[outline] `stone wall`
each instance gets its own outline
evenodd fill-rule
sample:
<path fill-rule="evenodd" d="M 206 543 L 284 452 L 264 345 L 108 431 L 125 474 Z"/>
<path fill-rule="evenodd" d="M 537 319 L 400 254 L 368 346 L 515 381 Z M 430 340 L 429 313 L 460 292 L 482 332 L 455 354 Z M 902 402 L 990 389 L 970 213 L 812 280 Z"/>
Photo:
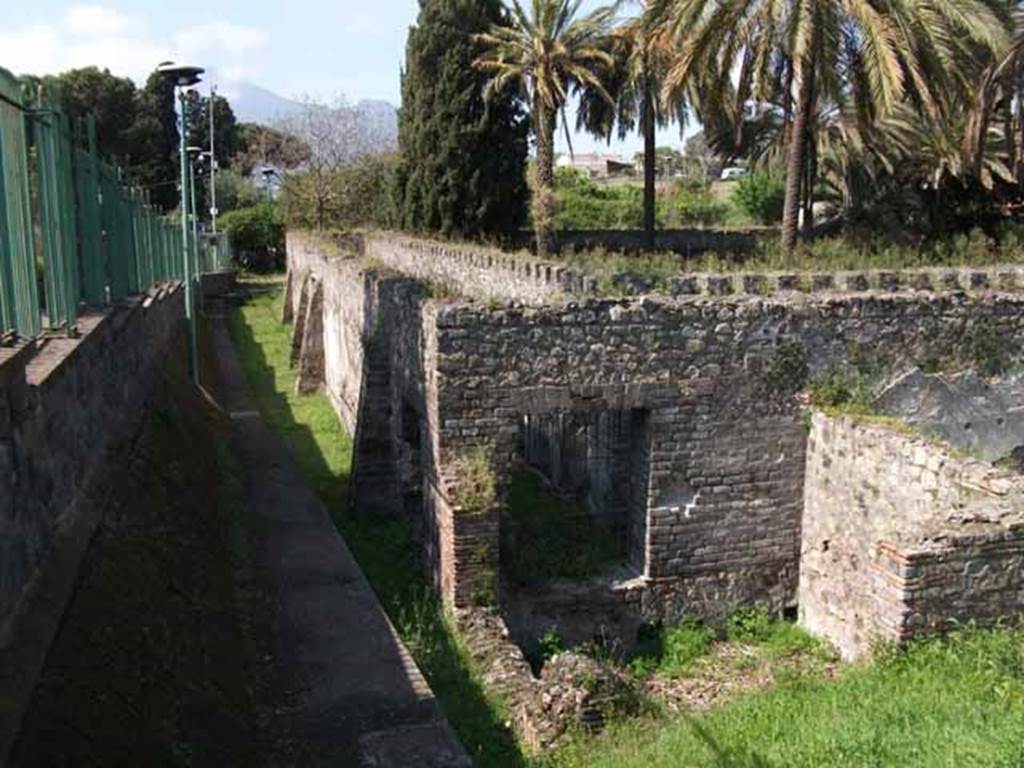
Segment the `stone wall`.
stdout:
<path fill-rule="evenodd" d="M 323 245 L 306 234 L 289 236 L 292 304 L 301 303 L 303 271 L 317 273 L 324 286 L 324 378 L 333 402 L 357 434 L 356 476 L 369 478 L 358 494 L 360 505 L 383 489 L 397 489 L 401 498 L 384 499 L 380 506 L 407 509 L 420 521 L 427 560 L 446 598 L 460 606 L 494 594 L 501 524 L 496 511 L 467 516 L 453 501 L 451 467 L 466 449 L 487 445 L 500 484 L 528 457 L 532 440 L 554 441 L 553 424 L 630 423 L 629 440 L 582 441 L 588 457 L 592 446 L 625 448 L 630 455 L 599 458 L 609 466 L 575 475 L 597 477 L 629 466 L 627 502 L 618 506 L 627 554 L 624 579 L 641 579 L 640 600 L 596 599 L 595 624 L 629 606 L 648 618 L 669 618 L 691 612 L 718 621 L 738 603 L 760 601 L 778 610 L 796 603 L 805 479 L 806 432 L 798 393 L 811 375 L 849 366 L 855 358 L 897 370 L 911 361 L 967 354 L 973 328 L 983 327 L 990 336 L 1018 338 L 1024 330 L 1024 297 L 1016 294 L 1017 272 L 1008 268 L 815 275 L 680 275 L 678 281 L 694 290 L 673 296 L 598 298 L 574 275 L 566 293 L 556 273 L 494 260 L 492 252 L 386 235 Z M 454 280 L 470 298 L 438 292 L 427 281 Z M 362 473 L 359 464 L 376 452 L 376 474 Z M 359 401 L 373 391 L 377 400 L 364 408 Z M 513 303 L 492 301 L 500 293 Z"/>
<path fill-rule="evenodd" d="M 145 398 L 181 336 L 184 294 L 176 288 L 145 298 L 135 297 L 109 312 L 84 315 L 79 325 L 80 336 L 73 339 L 51 337 L 40 349 L 0 350 L 0 581 L 0 641 L 4 640 L 32 581 L 46 563 L 62 533 L 72 527 L 91 477 L 103 467 L 106 447 L 132 427 Z"/>
<path fill-rule="evenodd" d="M 632 535 L 630 558 L 649 581 L 644 608 L 656 616 L 686 611 L 721 612 L 738 602 L 756 598 L 780 607 L 795 601 L 803 497 L 805 433 L 795 392 L 803 385 L 803 364 L 815 372 L 846 364 L 854 350 L 866 351 L 883 364 L 947 354 L 963 346 L 970 324 L 984 322 L 1004 335 L 1020 335 L 1023 316 L 1020 298 L 997 295 L 976 298 L 961 294 L 857 295 L 697 299 L 674 301 L 650 299 L 589 299 L 554 307 L 494 309 L 463 304 L 442 305 L 437 311 L 437 333 L 441 460 L 461 446 L 488 442 L 495 447 L 496 466 L 501 475 L 520 458 L 520 422 L 524 414 L 635 410 L 646 414 L 649 451 L 648 497 L 642 546 Z"/>
<path fill-rule="evenodd" d="M 887 426 L 814 413 L 808 443 L 799 596 L 801 622 L 813 632 L 832 640 L 848 659 L 865 654 L 877 641 L 894 641 L 972 621 L 987 623 L 1024 616 L 1024 479 L 981 461 L 959 457 L 942 445 Z"/>
<path fill-rule="evenodd" d="M 492 601 L 497 587 L 498 526 L 496 509 L 467 514 L 453 501 L 452 476 L 440 462 L 440 430 L 436 368 L 436 304 L 428 299 L 429 285 L 384 266 L 385 260 L 364 256 L 362 242 L 344 238 L 330 241 L 292 233 L 288 237 L 288 283 L 283 316 L 294 324 L 293 349 L 297 351 L 294 362 L 300 371 L 322 371 L 321 383 L 355 443 L 350 492 L 357 513 L 395 514 L 413 508 L 410 518 L 423 547 L 423 558 L 435 584 L 451 605 L 460 606 Z M 305 392 L 312 389 L 316 378 L 307 375 L 302 382 Z M 301 351 L 310 349 L 316 357 L 312 362 Z"/>

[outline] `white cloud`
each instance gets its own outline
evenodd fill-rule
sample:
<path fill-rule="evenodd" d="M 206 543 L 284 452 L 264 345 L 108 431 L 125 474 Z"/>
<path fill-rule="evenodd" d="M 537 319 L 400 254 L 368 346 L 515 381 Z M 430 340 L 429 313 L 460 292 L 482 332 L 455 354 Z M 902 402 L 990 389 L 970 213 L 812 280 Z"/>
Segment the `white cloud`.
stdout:
<path fill-rule="evenodd" d="M 132 25 L 129 18 L 110 8 L 95 4 L 82 4 L 73 6 L 69 10 L 64 21 L 64 25 L 69 33 L 74 36 L 91 38 L 117 36 L 126 34 Z"/>
<path fill-rule="evenodd" d="M 263 52 L 269 41 L 267 33 L 260 28 L 219 21 L 153 34 L 143 19 L 123 14 L 106 5 L 91 3 L 79 3 L 71 6 L 59 22 L 52 25 L 32 25 L 9 31 L 0 31 L 0 65 L 17 73 L 52 74 L 72 68 L 94 65 L 142 83 L 159 62 L 166 60 L 186 61 L 217 70 L 233 78 L 246 78 L 258 75 Z"/>

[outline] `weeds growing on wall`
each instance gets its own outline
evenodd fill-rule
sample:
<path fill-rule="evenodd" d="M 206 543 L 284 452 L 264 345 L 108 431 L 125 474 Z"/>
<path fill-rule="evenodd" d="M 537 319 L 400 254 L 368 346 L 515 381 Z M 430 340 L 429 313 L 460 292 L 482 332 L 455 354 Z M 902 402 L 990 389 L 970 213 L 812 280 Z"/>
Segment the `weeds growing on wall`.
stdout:
<path fill-rule="evenodd" d="M 454 477 L 454 486 L 452 490 L 452 500 L 462 513 L 474 514 L 489 511 L 494 508 L 497 497 L 496 479 L 493 468 L 493 448 L 488 445 L 468 447 L 457 453 L 449 465 Z"/>

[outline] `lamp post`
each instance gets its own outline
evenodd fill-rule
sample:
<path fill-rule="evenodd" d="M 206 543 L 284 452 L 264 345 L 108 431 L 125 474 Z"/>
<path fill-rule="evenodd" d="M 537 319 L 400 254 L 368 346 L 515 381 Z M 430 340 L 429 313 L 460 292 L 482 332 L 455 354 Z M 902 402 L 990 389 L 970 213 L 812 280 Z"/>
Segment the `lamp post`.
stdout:
<path fill-rule="evenodd" d="M 179 131 L 181 231 L 182 235 L 182 261 L 185 296 L 186 328 L 189 374 L 194 384 L 199 385 L 198 359 L 194 305 L 195 294 L 189 245 L 189 227 L 188 223 L 189 207 L 189 176 L 187 148 L 187 117 L 188 107 L 185 89 L 200 82 L 204 69 L 196 66 L 164 62 L 157 66 L 157 71 L 168 79 L 178 91 L 180 108 Z"/>
<path fill-rule="evenodd" d="M 189 156 L 189 186 L 190 210 L 192 221 L 194 267 L 196 279 L 200 280 L 201 268 L 199 257 L 199 238 L 198 227 L 199 213 L 197 207 L 197 199 L 195 191 L 195 164 L 201 160 L 202 150 L 199 146 L 188 146 L 186 150 Z"/>

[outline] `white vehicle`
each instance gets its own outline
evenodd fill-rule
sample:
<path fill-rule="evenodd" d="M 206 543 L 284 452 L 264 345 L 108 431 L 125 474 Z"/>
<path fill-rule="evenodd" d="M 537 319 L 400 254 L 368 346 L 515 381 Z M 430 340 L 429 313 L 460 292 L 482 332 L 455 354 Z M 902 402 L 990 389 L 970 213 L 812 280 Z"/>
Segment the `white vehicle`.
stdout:
<path fill-rule="evenodd" d="M 747 175 L 748 172 L 746 168 L 738 167 L 728 167 L 723 169 L 720 176 L 720 180 L 732 180 Z"/>

